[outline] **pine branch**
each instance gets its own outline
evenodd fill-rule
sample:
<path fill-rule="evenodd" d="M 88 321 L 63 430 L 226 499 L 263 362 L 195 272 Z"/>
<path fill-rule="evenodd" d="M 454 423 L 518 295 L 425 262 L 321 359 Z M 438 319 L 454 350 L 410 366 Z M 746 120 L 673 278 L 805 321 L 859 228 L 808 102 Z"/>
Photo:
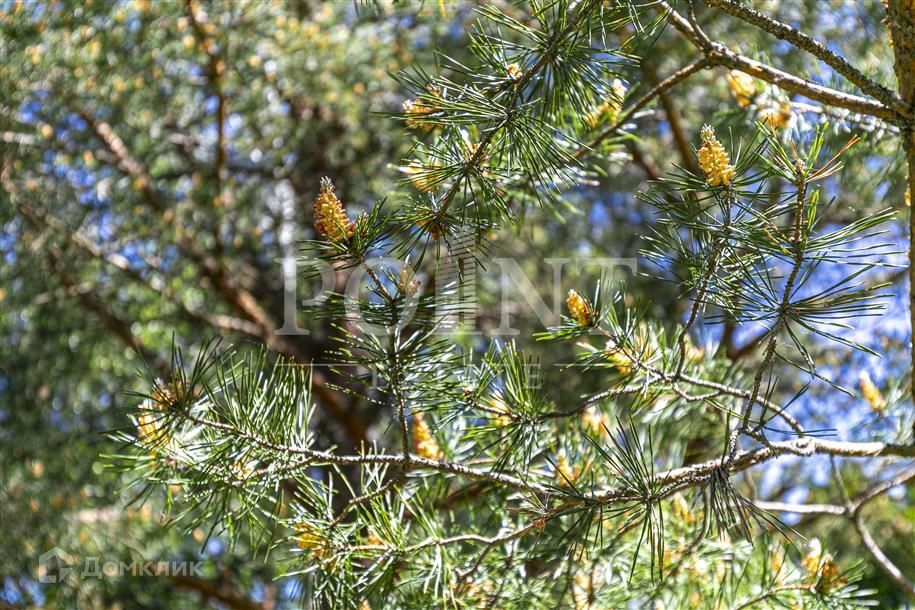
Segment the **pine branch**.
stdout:
<path fill-rule="evenodd" d="M 838 91 L 795 76 L 732 51 L 720 43 L 712 42 L 707 46 L 699 32 L 664 0 L 658 0 L 656 7 L 667 15 L 668 21 L 690 42 L 703 53 L 710 64 L 738 70 L 772 84 L 788 92 L 799 94 L 820 102 L 852 111 L 891 121 L 899 120 L 901 115 L 881 102 Z"/>
<path fill-rule="evenodd" d="M 799 435 L 804 436 L 804 430 L 797 421 L 780 406 L 757 394 L 754 398 L 753 391 L 697 377 L 680 371 L 677 375 L 669 374 L 662 369 L 643 362 L 637 356 L 632 358 L 634 366 L 644 371 L 648 377 L 645 382 L 660 382 L 672 388 L 676 388 L 679 382 L 699 387 L 713 390 L 721 394 L 753 401 L 780 417 Z M 645 391 L 646 384 L 635 385 L 609 389 L 596 394 L 586 399 L 582 405 L 573 410 L 546 414 L 548 418 L 574 415 L 579 413 L 589 406 L 605 399 L 628 394 L 637 394 Z"/>
<path fill-rule="evenodd" d="M 355 455 L 338 454 L 312 449 L 306 446 L 291 446 L 266 440 L 252 433 L 243 431 L 229 424 L 188 415 L 181 416 L 193 423 L 226 433 L 235 438 L 247 441 L 280 454 L 298 455 L 306 458 L 297 464 L 295 468 L 310 468 L 324 464 L 349 465 L 367 464 L 396 465 L 407 471 L 435 471 L 493 483 L 546 497 L 567 498 L 567 494 L 537 483 L 502 473 L 478 469 L 464 464 L 442 460 L 433 460 L 412 455 L 406 458 L 401 455 L 371 453 Z M 728 470 L 733 474 L 786 454 L 804 456 L 817 454 L 857 458 L 872 457 L 915 457 L 915 445 L 903 445 L 878 442 L 846 442 L 804 437 L 793 441 L 777 442 L 752 450 L 736 453 Z M 665 496 L 686 488 L 702 483 L 706 477 L 721 467 L 721 459 L 710 461 L 658 473 L 654 478 L 656 484 L 666 486 Z M 607 488 L 588 499 L 602 503 L 628 502 L 633 499 L 631 490 Z M 271 469 L 267 469 L 257 474 L 269 474 Z M 569 506 L 579 503 L 573 500 Z"/>
<path fill-rule="evenodd" d="M 795 440 L 780 442 L 772 441 L 769 445 L 738 453 L 729 468 L 732 473 L 742 471 L 782 455 L 794 455 L 801 456 L 824 455 L 859 458 L 876 457 L 915 457 L 915 444 L 904 445 L 887 443 L 877 441 L 863 442 L 847 442 L 806 437 Z M 722 464 L 718 458 L 701 464 L 675 469 L 659 474 L 659 478 L 666 483 L 676 483 L 709 473 Z"/>
<path fill-rule="evenodd" d="M 286 454 L 301 456 L 305 459 L 286 469 L 285 473 L 298 469 L 327 464 L 346 465 L 375 464 L 400 466 L 405 470 L 428 470 L 463 476 L 472 479 L 486 480 L 524 491 L 548 495 L 548 488 L 539 484 L 525 481 L 513 476 L 474 468 L 463 464 L 439 460 L 433 460 L 413 455 L 376 454 L 372 453 L 354 455 L 340 454 L 312 449 L 306 446 L 295 446 L 272 442 L 256 435 L 239 429 L 229 424 L 188 415 L 182 415 L 187 421 L 226 433 L 236 438 L 250 442 L 281 455 Z M 269 468 L 256 474 L 268 474 L 272 472 Z"/>
<path fill-rule="evenodd" d="M 875 215 L 810 240 L 819 198 L 806 192 L 810 172 L 785 159 L 789 146 L 729 152 L 715 139 L 717 159 L 694 162 L 684 130 L 674 127 L 678 148 L 700 170 L 678 172 L 664 193 L 645 196 L 664 216 L 656 238 L 673 275 L 696 293 L 685 324 L 670 333 L 668 321 L 648 322 L 620 296 L 608 307 L 599 293 L 591 302 L 579 296 L 550 338 L 596 340 L 581 359 L 581 370 L 604 370 L 615 385 L 582 401 L 568 402 L 532 386 L 526 358 L 511 345 L 487 350 L 482 365 L 460 370 L 459 348 L 434 338 L 436 297 L 423 294 L 409 332 L 399 328 L 403 291 L 396 274 L 369 269 L 369 298 L 335 294 L 312 310 L 315 319 L 335 321 L 341 330 L 339 354 L 354 371 L 346 391 L 390 414 L 392 447 L 329 448 L 325 428 L 311 425 L 311 398 L 303 370 L 281 359 L 270 373 L 260 367 L 268 358 L 216 364 L 214 377 L 190 384 L 193 396 L 154 385 L 133 420 L 138 434 L 117 436 L 142 450 L 126 460 L 151 483 L 178 480 L 189 499 L 188 519 L 222 522 L 229 534 L 262 529 L 269 545 L 290 543 L 294 566 L 321 602 L 358 605 L 362 596 L 413 607 L 434 598 L 443 605 L 477 586 L 493 605 L 498 596 L 476 579 L 512 578 L 511 566 L 524 565 L 532 594 L 562 605 L 581 583 L 577 572 L 589 572 L 588 596 L 599 563 L 634 548 L 631 580 L 664 571 L 666 541 L 681 541 L 687 513 L 676 494 L 688 491 L 705 504 L 701 533 L 687 553 L 701 556 L 708 531 L 737 529 L 749 539 L 754 520 L 765 528 L 774 524 L 739 492 L 731 477 L 783 456 L 914 457 L 915 445 L 832 441 L 809 436 L 787 409 L 794 401 L 767 395 L 762 383 L 791 339 L 807 361 L 787 362 L 815 375 L 814 364 L 795 330 L 874 312 L 870 291 L 855 292 L 857 272 L 815 296 L 794 300 L 818 264 L 844 260 L 871 266 L 868 247 L 847 255 L 887 215 Z M 712 65 L 734 68 L 824 103 L 903 125 L 897 107 L 821 86 L 740 55 L 709 39 L 699 26 L 691 5 L 686 19 L 659 2 L 668 19 L 703 55 L 656 84 L 622 110 L 606 85 L 609 50 L 594 48 L 592 37 L 606 29 L 603 1 L 550 1 L 516 12 L 480 9 L 496 26 L 472 34 L 473 67 L 445 57 L 464 82 L 404 76 L 416 94 L 399 117 L 423 135 L 408 179 L 419 193 L 388 214 L 379 205 L 354 222 L 339 204 L 339 235 L 319 228 L 318 257 L 342 269 L 363 266 L 368 256 L 383 253 L 421 257 L 475 221 L 479 236 L 528 201 L 577 181 L 576 161 L 617 135 L 657 97 L 676 121 L 666 93 Z M 696 451 L 681 462 L 677 450 L 655 455 L 651 437 L 661 409 L 667 405 L 691 414 L 708 407 L 742 418 L 723 457 L 692 464 Z M 248 285 L 235 279 L 221 257 L 201 250 L 192 236 L 181 236 L 177 245 L 239 319 L 256 327 L 268 348 L 307 363 L 301 347 L 280 336 Z M 689 352 L 689 333 L 703 315 L 714 323 L 719 307 L 733 324 L 760 322 L 769 327 L 759 369 L 745 371 L 716 356 Z M 219 93 L 215 171 L 221 192 L 229 165 L 221 61 L 189 0 L 184 9 L 209 58 L 209 86 Z M 89 124 L 119 170 L 134 179 L 141 196 L 154 210 L 165 209 L 164 195 L 153 190 L 149 171 L 103 121 Z M 611 433 L 597 408 L 580 422 L 560 421 L 613 398 L 629 418 Z M 137 281 L 145 279 L 109 252 L 74 233 L 69 242 Z M 729 592 L 733 604 L 751 605 L 799 588 L 783 584 Z M 410 447 L 409 413 L 415 438 L 421 412 L 434 417 L 434 452 Z M 799 438 L 771 443 L 762 431 L 778 416 Z M 386 326 L 388 335 L 365 332 L 344 315 L 354 301 L 368 324 Z M 451 511 L 456 487 L 485 493 L 480 502 Z M 764 189 L 768 179 L 792 181 L 798 188 L 795 201 Z M 611 544 L 583 562 L 580 555 L 607 531 L 615 531 Z M 575 143 L 573 134 L 589 133 L 604 121 L 590 147 Z M 365 428 L 345 412 L 336 414 L 344 425 Z M 669 436 L 689 444 L 691 427 Z M 585 427 L 597 436 L 583 443 L 576 433 Z M 820 180 L 835 172 L 829 163 L 815 173 Z M 588 121 L 595 99 L 601 103 L 598 120 Z M 546 573 L 564 576 L 564 583 L 535 578 Z M 790 269 L 786 282 L 776 276 L 782 263 Z M 293 533 L 275 538 L 274 526 L 287 527 Z M 370 374 L 384 379 L 379 388 L 366 382 Z M 875 497 L 889 489 L 889 481 L 871 490 Z M 740 567 L 737 552 L 721 560 Z M 462 355 L 480 353 L 475 339 Z M 807 39 L 777 30 L 802 46 Z M 325 402 L 319 374 L 314 392 Z M 762 566 L 762 582 L 771 576 L 772 566 Z M 819 130 L 810 154 L 824 143 Z M 668 507 L 682 523 L 671 527 Z"/>
<path fill-rule="evenodd" d="M 730 235 L 732 197 L 733 195 L 729 186 L 724 195 L 724 202 L 722 208 L 722 226 L 715 236 L 715 240 L 712 246 L 712 252 L 705 273 L 698 283 L 696 296 L 687 321 L 684 325 L 679 334 L 677 341 L 679 349 L 679 359 L 674 376 L 675 380 L 679 379 L 683 372 L 687 357 L 687 339 L 689 331 L 697 319 L 700 308 L 704 305 L 707 292 L 711 281 L 718 270 L 719 259 L 727 246 Z"/>
<path fill-rule="evenodd" d="M 520 78 L 506 82 L 505 86 L 512 89 L 506 107 L 508 112 L 500 124 L 487 132 L 480 141 L 449 189 L 444 196 L 437 212 L 437 218 L 442 220 L 447 212 L 462 183 L 473 169 L 477 167 L 489 155 L 489 148 L 499 130 L 511 121 L 513 113 L 518 111 L 515 106 L 526 86 L 534 81 L 556 57 L 559 47 L 567 36 L 576 30 L 583 19 L 602 4 L 594 0 L 584 0 L 576 9 L 574 14 L 563 28 L 552 37 L 551 43 L 540 55 L 537 61 L 522 74 Z"/>
<path fill-rule="evenodd" d="M 782 593 L 796 591 L 800 591 L 809 592 L 813 586 L 806 584 L 795 584 L 793 585 L 783 585 L 777 586 L 745 601 L 739 602 L 739 605 L 734 606 L 734 610 L 741 610 L 748 608 L 756 607 L 762 602 L 776 597 Z"/>
<path fill-rule="evenodd" d="M 708 5 L 719 9 L 794 45 L 821 60 L 858 87 L 864 93 L 876 99 L 906 118 L 911 118 L 911 108 L 893 91 L 871 80 L 843 57 L 829 49 L 826 45 L 789 25 L 767 16 L 740 2 L 733 0 L 705 0 Z"/>

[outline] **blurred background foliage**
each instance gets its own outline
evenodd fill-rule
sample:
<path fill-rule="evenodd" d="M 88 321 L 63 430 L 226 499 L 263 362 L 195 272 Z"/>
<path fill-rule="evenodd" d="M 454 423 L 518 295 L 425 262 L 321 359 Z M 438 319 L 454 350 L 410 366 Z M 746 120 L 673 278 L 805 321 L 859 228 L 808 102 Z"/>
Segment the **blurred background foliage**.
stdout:
<path fill-rule="evenodd" d="M 305 0 L 232 2 L 0 1 L 0 406 L 0 605 L 95 608 L 285 607 L 296 592 L 269 557 L 250 557 L 243 541 L 233 549 L 204 532 L 163 528 L 164 496 L 137 499 L 119 491 L 124 480 L 104 467 L 101 456 L 118 450 L 105 434 L 128 424 L 122 413 L 137 401 L 124 392 L 139 389 L 139 369 L 165 370 L 173 339 L 190 352 L 217 335 L 241 345 L 263 343 L 298 360 L 323 362 L 330 328 L 306 322 L 285 297 L 289 285 L 304 299 L 315 288 L 282 265 L 311 234 L 311 206 L 322 176 L 331 176 L 350 212 L 367 208 L 405 186 L 400 170 L 416 136 L 392 118 L 408 95 L 390 75 L 413 65 L 437 71 L 441 52 L 459 60 L 466 54 L 466 29 L 475 18 L 473 2 L 320 2 Z M 747 140 L 755 120 L 780 113 L 788 129 L 808 130 L 826 114 L 759 85 L 753 103 L 742 105 L 721 69 L 697 74 L 638 117 L 628 137 L 612 142 L 613 161 L 598 168 L 600 179 L 564 194 L 558 212 L 529 208 L 523 227 L 506 227 L 490 235 L 488 256 L 516 258 L 534 283 L 528 287 L 504 286 L 492 261 L 480 271 L 476 323 L 484 334 L 500 325 L 503 287 L 522 346 L 540 326 L 525 299 L 535 292 L 553 308 L 548 258 L 637 258 L 650 214 L 634 193 L 677 166 L 692 168 L 699 126 L 713 121 L 725 141 Z M 828 145 L 836 150 L 854 134 L 862 138 L 827 189 L 836 199 L 829 217 L 839 223 L 887 207 L 905 210 L 904 160 L 889 126 L 832 113 Z M 893 88 L 892 56 L 880 1 L 767 1 L 756 7 L 833 45 L 876 80 Z M 831 348 L 816 355 L 849 385 L 866 369 L 888 396 L 899 386 L 907 365 L 906 278 L 890 273 L 894 303 L 886 317 L 862 329 L 870 345 L 887 355 L 882 363 Z M 51 548 L 109 559 L 205 560 L 205 577 L 181 580 L 130 576 L 83 581 L 79 588 L 38 584 L 38 556 Z M 834 84 L 836 79 L 809 57 L 740 22 L 707 14 L 709 34 L 788 70 Z M 867 516 L 887 553 L 907 574 L 915 574 L 912 490 L 870 505 Z M 695 51 L 669 31 L 633 50 L 640 58 L 624 70 L 630 93 L 637 93 L 691 61 Z M 381 412 L 351 397 L 335 393 L 341 415 L 316 422 L 327 445 L 353 446 L 351 419 L 369 440 L 391 434 Z M 833 497 L 828 480 L 787 459 L 764 483 L 767 499 Z M 658 320 L 677 320 L 688 306 L 675 285 L 624 272 L 630 294 Z M 570 347 L 540 350 L 543 380 L 574 396 L 600 390 L 596 377 L 570 375 L 556 364 L 573 360 Z M 841 560 L 866 560 L 844 521 L 818 517 L 803 522 L 804 534 L 824 537 Z M 859 394 L 828 405 L 846 416 L 839 427 L 908 425 L 870 412 Z M 721 437 L 725 424 L 717 414 L 690 411 L 666 422 Z M 740 359 L 749 337 L 721 337 L 721 328 L 701 328 L 699 337 Z M 904 603 L 878 570 L 868 565 L 864 585 L 879 588 L 886 608 Z M 562 288 L 592 285 L 600 269 L 568 264 Z M 867 466 L 842 465 L 850 488 L 867 484 Z M 805 398 L 806 422 L 823 413 L 815 388 Z M 682 447 L 696 460 L 713 455 L 717 447 Z M 284 324 L 308 329 L 311 334 L 275 335 Z M 470 334 L 460 340 L 473 347 L 479 339 Z M 670 443 L 684 438 L 667 430 Z M 495 2 L 510 15 L 512 4 Z"/>

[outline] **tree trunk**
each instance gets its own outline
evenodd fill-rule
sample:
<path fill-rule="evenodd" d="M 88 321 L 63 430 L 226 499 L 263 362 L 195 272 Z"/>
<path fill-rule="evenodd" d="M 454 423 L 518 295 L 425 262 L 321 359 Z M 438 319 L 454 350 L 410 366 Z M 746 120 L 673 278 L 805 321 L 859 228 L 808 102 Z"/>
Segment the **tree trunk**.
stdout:
<path fill-rule="evenodd" d="M 892 39 L 895 61 L 894 67 L 897 78 L 900 98 L 911 107 L 915 106 L 915 0 L 887 0 L 888 17 L 887 21 Z M 910 208 L 909 229 L 909 281 L 910 313 L 912 349 L 911 354 L 913 375 L 915 375 L 915 245 L 915 217 Z M 902 126 L 902 136 L 907 159 L 908 173 L 908 190 L 910 198 L 915 192 L 915 134 L 911 120 Z M 910 382 L 912 386 L 913 399 L 915 399 L 915 383 Z"/>

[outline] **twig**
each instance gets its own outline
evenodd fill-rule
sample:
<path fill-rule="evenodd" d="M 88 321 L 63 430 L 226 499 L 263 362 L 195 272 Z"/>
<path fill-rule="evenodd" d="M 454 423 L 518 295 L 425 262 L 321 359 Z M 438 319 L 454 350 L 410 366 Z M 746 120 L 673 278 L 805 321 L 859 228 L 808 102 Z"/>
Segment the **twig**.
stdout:
<path fill-rule="evenodd" d="M 846 508 L 842 506 L 831 504 L 800 504 L 772 501 L 755 501 L 754 505 L 763 510 L 774 512 L 786 512 L 810 515 L 827 515 L 842 516 L 846 515 Z"/>
<path fill-rule="evenodd" d="M 876 485 L 850 500 L 847 506 L 832 504 L 802 504 L 773 501 L 755 501 L 756 506 L 765 510 L 776 512 L 790 512 L 800 514 L 816 514 L 840 516 L 858 515 L 864 506 L 896 486 L 902 485 L 915 478 L 915 469 L 909 469 L 886 481 Z"/>
<path fill-rule="evenodd" d="M 643 108 L 656 97 L 696 73 L 708 67 L 713 64 L 706 58 L 702 58 L 685 66 L 660 82 L 640 97 L 631 105 L 622 111 L 616 121 L 600 133 L 589 145 L 580 148 L 573 154 L 574 158 L 578 159 L 594 149 L 605 140 L 613 135 L 637 112 Z"/>
<path fill-rule="evenodd" d="M 708 267 L 699 282 L 696 298 L 691 309 L 690 315 L 686 323 L 681 330 L 677 340 L 679 351 L 679 357 L 674 379 L 679 379 L 682 374 L 686 361 L 686 341 L 690 329 L 698 318 L 699 311 L 704 303 L 706 295 L 712 279 L 718 268 L 718 263 L 730 236 L 731 208 L 733 194 L 729 185 L 725 197 L 725 203 L 723 209 L 723 221 L 720 233 L 716 237 L 712 246 L 712 251 L 708 261 Z"/>
<path fill-rule="evenodd" d="M 782 585 L 775 587 L 744 602 L 734 607 L 734 610 L 742 610 L 746 608 L 756 607 L 759 603 L 777 596 L 780 593 L 792 591 L 808 591 L 812 589 L 812 585 L 799 584 L 795 585 Z"/>
<path fill-rule="evenodd" d="M 699 169 L 683 124 L 682 116 L 674 101 L 669 94 L 669 88 L 658 91 L 657 95 L 671 130 L 674 142 L 680 155 L 682 166 L 697 174 Z M 642 72 L 650 83 L 654 86 L 660 84 L 655 67 L 652 62 L 643 62 Z"/>
<path fill-rule="evenodd" d="M 742 433 L 749 429 L 750 416 L 760 391 L 762 378 L 768 369 L 777 348 L 779 334 L 787 323 L 795 282 L 803 264 L 806 244 L 806 240 L 802 238 L 802 228 L 805 222 L 805 215 L 804 211 L 807 189 L 807 181 L 801 168 L 796 169 L 795 183 L 797 187 L 796 201 L 794 213 L 794 227 L 792 241 L 794 259 L 791 271 L 785 284 L 776 320 L 772 328 L 770 338 L 765 350 L 762 361 L 754 377 L 751 393 L 744 410 L 741 424 L 738 430 Z M 729 453 L 732 456 L 736 450 L 737 434 L 733 434 L 730 442 Z"/>
<path fill-rule="evenodd" d="M 879 567 L 892 581 L 910 597 L 915 598 L 915 584 L 907 578 L 902 572 L 883 551 L 873 537 L 860 516 L 856 516 L 851 519 L 855 528 L 859 534 L 865 547 Z"/>

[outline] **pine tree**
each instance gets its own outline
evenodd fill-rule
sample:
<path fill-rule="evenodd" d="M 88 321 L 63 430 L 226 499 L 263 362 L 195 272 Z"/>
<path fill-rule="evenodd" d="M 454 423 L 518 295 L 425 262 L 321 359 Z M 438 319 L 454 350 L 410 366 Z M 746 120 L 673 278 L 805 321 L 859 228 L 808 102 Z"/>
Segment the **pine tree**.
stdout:
<path fill-rule="evenodd" d="M 364 207 L 345 175 L 327 175 L 310 185 L 312 239 L 302 244 L 303 276 L 312 279 L 329 269 L 339 285 L 305 308 L 310 327 L 333 329 L 329 371 L 302 361 L 274 326 L 257 338 L 260 346 L 214 340 L 190 352 L 176 333 L 169 360 L 150 357 L 143 390 L 131 394 L 135 408 L 111 439 L 123 450 L 106 457 L 140 497 L 163 495 L 176 527 L 207 532 L 279 562 L 303 604 L 318 608 L 655 608 L 854 607 L 878 603 L 864 580 L 868 557 L 903 595 L 915 595 L 912 580 L 882 551 L 861 514 L 866 505 L 914 479 L 909 378 L 884 392 L 866 371 L 850 380 L 835 378 L 818 356 L 829 349 L 877 353 L 849 330 L 861 319 L 882 315 L 894 292 L 882 278 L 895 262 L 894 210 L 859 211 L 837 224 L 833 194 L 846 162 L 854 162 L 860 138 L 834 130 L 840 120 L 910 136 L 912 96 L 884 88 L 807 34 L 732 0 L 709 0 L 705 12 L 655 3 L 545 0 L 522 6 L 481 5 L 462 57 L 441 53 L 435 73 L 420 65 L 394 76 L 406 100 L 387 119 L 409 133 L 414 144 L 386 169 L 402 178 L 386 199 Z M 639 155 L 641 111 L 685 81 L 715 67 L 749 126 L 736 135 L 719 115 L 688 133 L 676 122 L 682 163 L 637 193 L 645 212 L 641 276 L 666 283 L 687 308 L 666 319 L 608 272 L 571 287 L 559 323 L 525 337 L 468 335 L 475 275 L 507 227 L 522 231 L 532 222 L 564 223 L 578 197 L 622 159 Z M 862 96 L 820 85 L 758 62 L 711 38 L 700 22 L 720 10 L 812 54 L 859 89 Z M 794 504 L 761 500 L 755 478 L 785 458 L 821 465 L 826 456 L 835 497 L 827 503 Z M 795 408 L 809 397 L 859 397 L 890 430 L 873 428 L 866 439 L 840 440 Z M 702 57 L 653 84 L 626 81 L 665 28 L 674 28 Z M 784 513 L 832 515 L 853 527 L 866 554 L 847 559 L 784 520 Z M 909 83 L 910 53 L 902 39 L 909 13 L 903 0 L 890 0 L 888 12 L 900 83 Z M 212 205 L 227 205 L 227 150 L 219 121 Z M 49 222 L 7 174 L 5 189 L 22 217 L 40 226 Z M 873 458 L 875 484 L 851 484 L 839 460 Z M 214 274 L 209 281 L 236 296 L 239 315 L 257 325 L 259 314 L 240 288 Z M 159 195 L 145 171 L 134 166 L 133 190 L 153 206 Z M 191 236 L 175 237 L 186 257 L 210 260 Z M 376 416 L 377 426 L 365 427 L 341 405 L 359 405 Z M 556 373 L 541 364 L 551 353 L 574 355 Z M 217 47 L 204 44 L 215 81 L 221 75 Z M 740 357 L 729 342 L 737 333 L 749 338 Z M 329 432 L 328 420 L 345 430 L 347 442 Z M 829 117 L 813 126 L 802 117 L 810 114 Z M 820 104 L 794 103 L 788 92 Z"/>

